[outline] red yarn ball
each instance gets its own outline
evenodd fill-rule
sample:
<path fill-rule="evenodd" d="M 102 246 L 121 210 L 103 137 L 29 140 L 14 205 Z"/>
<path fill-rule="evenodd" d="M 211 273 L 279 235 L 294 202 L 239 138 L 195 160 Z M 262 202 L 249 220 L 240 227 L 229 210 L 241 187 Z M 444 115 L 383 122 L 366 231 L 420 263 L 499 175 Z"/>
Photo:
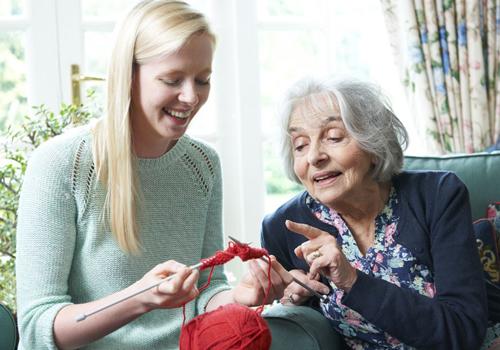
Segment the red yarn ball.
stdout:
<path fill-rule="evenodd" d="M 271 333 L 265 320 L 255 311 L 245 306 L 237 304 L 229 304 L 220 307 L 213 311 L 202 314 L 193 319 L 181 329 L 180 341 L 179 345 L 181 350 L 269 350 L 271 343 Z"/>

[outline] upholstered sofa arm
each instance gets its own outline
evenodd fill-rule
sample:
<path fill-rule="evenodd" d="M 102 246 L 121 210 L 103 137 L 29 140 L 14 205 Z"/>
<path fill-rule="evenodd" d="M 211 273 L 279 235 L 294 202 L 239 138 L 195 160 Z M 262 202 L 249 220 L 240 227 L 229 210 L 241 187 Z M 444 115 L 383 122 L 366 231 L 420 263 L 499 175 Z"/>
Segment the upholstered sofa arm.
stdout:
<path fill-rule="evenodd" d="M 269 325 L 272 335 L 272 341 L 271 350 L 284 350 L 297 349 L 318 350 L 322 349 L 335 350 L 339 350 L 344 348 L 343 341 L 338 333 L 334 331 L 326 318 L 317 311 L 309 307 L 303 306 L 292 306 L 274 305 L 263 314 Z"/>
<path fill-rule="evenodd" d="M 17 348 L 17 337 L 16 323 L 14 317 L 11 312 L 7 307 L 0 303 L 0 350 L 13 350 Z"/>

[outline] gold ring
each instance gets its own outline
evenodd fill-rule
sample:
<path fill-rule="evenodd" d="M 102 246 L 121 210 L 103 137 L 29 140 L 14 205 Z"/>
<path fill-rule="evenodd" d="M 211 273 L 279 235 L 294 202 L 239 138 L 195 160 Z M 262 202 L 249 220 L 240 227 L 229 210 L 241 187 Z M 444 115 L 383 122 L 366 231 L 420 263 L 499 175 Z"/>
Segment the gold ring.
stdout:
<path fill-rule="evenodd" d="M 312 254 L 313 256 L 313 260 L 323 255 L 321 253 L 319 250 L 315 250 Z"/>
<path fill-rule="evenodd" d="M 307 260 L 310 265 L 313 261 L 323 255 L 318 251 L 320 250 L 315 250 L 307 256 Z"/>

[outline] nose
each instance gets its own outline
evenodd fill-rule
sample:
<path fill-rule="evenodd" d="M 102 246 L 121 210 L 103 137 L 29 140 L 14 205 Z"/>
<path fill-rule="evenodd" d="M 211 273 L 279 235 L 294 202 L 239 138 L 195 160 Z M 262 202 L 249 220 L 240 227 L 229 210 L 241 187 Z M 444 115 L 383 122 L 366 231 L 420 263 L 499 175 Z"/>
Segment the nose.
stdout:
<path fill-rule="evenodd" d="M 194 82 L 185 82 L 183 85 L 179 95 L 179 99 L 180 101 L 189 105 L 192 106 L 196 105 L 199 101 L 199 96 L 196 85 Z"/>
<path fill-rule="evenodd" d="M 309 165 L 310 164 L 316 166 L 320 165 L 323 161 L 327 159 L 328 157 L 327 153 L 324 150 L 322 142 L 318 140 L 319 141 L 313 142 L 312 141 L 309 147 L 308 158 Z"/>

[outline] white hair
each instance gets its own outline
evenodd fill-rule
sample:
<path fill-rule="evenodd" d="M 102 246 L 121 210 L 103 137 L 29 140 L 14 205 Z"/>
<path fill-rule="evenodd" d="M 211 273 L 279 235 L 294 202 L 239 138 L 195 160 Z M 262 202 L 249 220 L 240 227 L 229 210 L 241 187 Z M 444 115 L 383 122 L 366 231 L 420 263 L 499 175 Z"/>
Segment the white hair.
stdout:
<path fill-rule="evenodd" d="M 319 107 L 313 96 L 321 93 L 323 104 L 325 95 L 328 99 L 327 103 L 334 105 L 338 103 L 341 118 L 347 131 L 359 144 L 362 150 L 373 156 L 375 164 L 371 174 L 373 179 L 378 182 L 388 181 L 394 175 L 400 172 L 403 165 L 403 152 L 406 148 L 408 143 L 408 134 L 403 124 L 393 112 L 386 97 L 382 93 L 380 88 L 370 83 L 350 79 L 336 80 L 323 80 L 311 78 L 304 78 L 292 85 L 285 95 L 280 111 L 281 125 L 282 152 L 284 158 L 285 172 L 288 178 L 296 182 L 301 183 L 294 171 L 293 146 L 288 132 L 291 115 L 298 104 L 305 103 L 313 107 L 317 106 L 319 113 Z"/>

